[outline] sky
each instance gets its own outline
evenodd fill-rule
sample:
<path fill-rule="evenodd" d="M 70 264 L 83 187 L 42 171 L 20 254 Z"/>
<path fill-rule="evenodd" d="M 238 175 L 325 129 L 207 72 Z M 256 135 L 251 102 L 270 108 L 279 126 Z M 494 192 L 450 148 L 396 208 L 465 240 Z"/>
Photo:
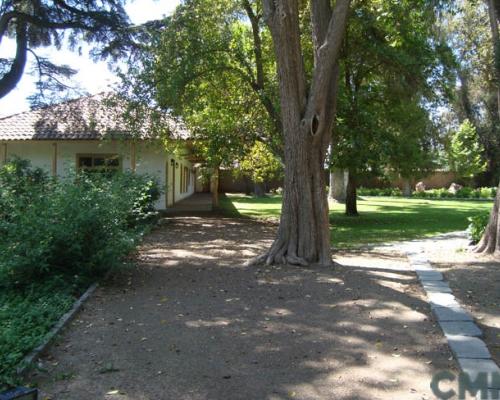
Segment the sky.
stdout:
<path fill-rule="evenodd" d="M 58 50 L 49 47 L 44 49 L 37 49 L 37 54 L 49 58 L 54 64 L 66 64 L 79 71 L 72 79 L 72 85 L 77 86 L 90 94 L 94 94 L 108 89 L 109 85 L 117 81 L 116 77 L 111 71 L 106 61 L 95 63 L 87 56 L 88 47 L 84 48 L 82 55 L 65 49 Z M 178 4 L 180 0 L 129 0 L 125 7 L 132 23 L 139 24 L 154 19 L 158 19 L 166 15 L 170 15 Z M 35 91 L 35 79 L 25 72 L 21 80 L 13 91 L 0 100 L 0 117 L 24 111 L 29 109 L 29 104 L 25 99 Z M 0 58 L 12 57 L 15 53 L 15 42 L 11 39 L 3 38 L 0 47 Z M 25 71 L 30 71 L 33 55 L 28 55 L 29 62 L 26 67 Z"/>

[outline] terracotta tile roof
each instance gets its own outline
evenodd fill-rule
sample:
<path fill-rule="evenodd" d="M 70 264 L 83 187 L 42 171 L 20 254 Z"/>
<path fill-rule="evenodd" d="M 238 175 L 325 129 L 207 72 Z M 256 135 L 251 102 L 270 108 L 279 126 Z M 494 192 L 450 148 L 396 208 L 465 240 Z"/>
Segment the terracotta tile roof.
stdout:
<path fill-rule="evenodd" d="M 161 117 L 162 124 L 154 123 L 159 119 L 154 117 L 141 119 L 141 123 L 135 126 L 129 119 L 124 118 L 125 106 L 114 100 L 110 100 L 109 94 L 99 94 L 94 96 L 84 97 L 55 105 L 0 118 L 0 141 L 23 140 L 95 140 L 107 137 L 116 138 L 133 138 L 144 139 L 156 137 L 160 134 L 159 130 L 154 128 L 159 126 L 166 127 L 165 131 L 169 137 L 177 139 L 188 139 L 190 134 L 186 127 L 181 123 L 166 115 Z"/>

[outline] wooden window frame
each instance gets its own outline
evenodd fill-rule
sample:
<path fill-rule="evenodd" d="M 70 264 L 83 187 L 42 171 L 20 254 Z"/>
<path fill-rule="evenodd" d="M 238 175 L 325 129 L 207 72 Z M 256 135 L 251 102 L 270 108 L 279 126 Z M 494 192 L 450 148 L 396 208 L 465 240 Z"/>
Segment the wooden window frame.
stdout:
<path fill-rule="evenodd" d="M 122 158 L 119 154 L 115 153 L 76 153 L 76 169 L 78 172 L 83 171 L 99 172 L 114 171 L 121 172 L 123 169 L 123 165 Z M 106 159 L 111 158 L 115 158 L 119 161 L 117 166 L 106 166 L 102 167 L 98 166 L 98 167 L 94 166 L 94 158 L 102 158 Z M 92 158 L 92 167 L 80 167 L 80 158 L 87 157 Z"/>

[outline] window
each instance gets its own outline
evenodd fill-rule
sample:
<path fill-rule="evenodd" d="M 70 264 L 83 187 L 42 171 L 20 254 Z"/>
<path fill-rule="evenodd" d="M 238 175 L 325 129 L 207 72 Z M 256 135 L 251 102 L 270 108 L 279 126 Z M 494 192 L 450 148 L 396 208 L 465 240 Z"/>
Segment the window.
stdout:
<path fill-rule="evenodd" d="M 80 155 L 77 155 L 77 168 L 79 171 L 100 172 L 113 172 L 117 171 L 121 169 L 121 160 L 117 154 L 84 154 Z"/>

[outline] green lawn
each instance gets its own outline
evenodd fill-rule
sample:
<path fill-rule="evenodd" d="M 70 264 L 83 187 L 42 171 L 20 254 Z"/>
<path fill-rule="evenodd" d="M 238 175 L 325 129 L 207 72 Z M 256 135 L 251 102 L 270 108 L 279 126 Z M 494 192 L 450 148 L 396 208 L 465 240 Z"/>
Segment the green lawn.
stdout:
<path fill-rule="evenodd" d="M 330 219 L 331 223 L 332 243 L 339 248 L 344 248 L 390 241 L 405 240 L 434 235 L 447 232 L 466 229 L 468 223 L 467 218 L 489 210 L 493 202 L 483 201 L 459 200 L 437 200 L 375 197 L 364 197 L 358 201 L 359 217 L 348 217 L 344 215 L 344 204 L 330 204 Z M 250 196 L 229 194 L 221 197 L 221 207 L 227 215 L 259 218 L 274 217 L 279 217 L 281 206 L 281 196 L 270 196 L 263 198 L 255 198 Z"/>

